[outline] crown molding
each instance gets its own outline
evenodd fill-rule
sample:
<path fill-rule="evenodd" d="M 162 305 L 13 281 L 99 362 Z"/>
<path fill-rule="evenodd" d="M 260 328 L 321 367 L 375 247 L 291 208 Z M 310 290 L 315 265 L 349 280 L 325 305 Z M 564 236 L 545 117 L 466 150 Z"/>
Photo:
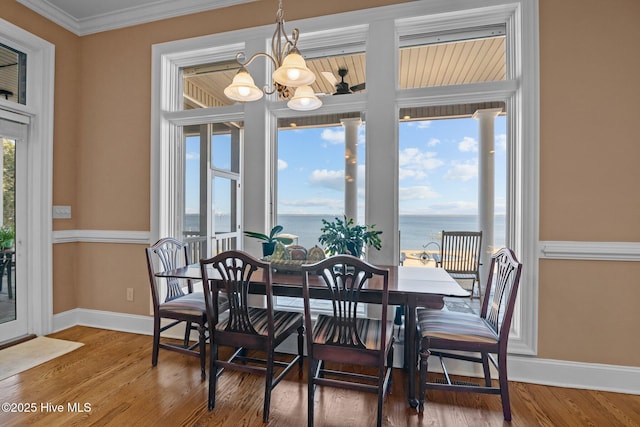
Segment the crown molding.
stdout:
<path fill-rule="evenodd" d="M 114 12 L 100 14 L 84 18 L 77 18 L 55 6 L 47 0 L 16 0 L 21 4 L 79 36 L 87 35 L 170 18 L 251 2 L 257 0 L 182 0 L 178 2 L 171 0 L 162 0 L 143 6 L 134 6 Z"/>

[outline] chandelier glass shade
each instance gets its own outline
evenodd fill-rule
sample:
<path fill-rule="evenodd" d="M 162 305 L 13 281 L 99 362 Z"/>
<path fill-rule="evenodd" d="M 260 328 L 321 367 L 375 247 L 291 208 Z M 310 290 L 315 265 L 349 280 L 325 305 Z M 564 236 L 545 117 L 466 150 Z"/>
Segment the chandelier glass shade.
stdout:
<path fill-rule="evenodd" d="M 291 100 L 288 101 L 287 105 L 290 109 L 294 110 L 303 111 L 307 111 L 314 110 L 320 107 L 322 103 L 320 99 L 316 97 L 311 86 L 306 85 L 296 88 L 294 95 Z"/>
<path fill-rule="evenodd" d="M 287 105 L 291 109 L 303 111 L 318 109 L 323 102 L 316 96 L 310 86 L 315 81 L 316 76 L 306 65 L 305 61 L 296 46 L 298 41 L 299 33 L 298 28 L 294 29 L 290 39 L 284 29 L 284 13 L 282 7 L 282 0 L 279 0 L 279 6 L 276 18 L 276 29 L 272 38 L 272 54 L 261 52 L 254 54 L 245 62 L 241 61 L 245 56 L 243 52 L 236 54 L 236 61 L 240 64 L 241 68 L 234 77 L 232 82 L 224 91 L 225 95 L 232 100 L 240 102 L 248 102 L 258 100 L 265 94 L 272 94 L 276 92 L 283 98 L 290 99 Z M 272 63 L 274 68 L 272 75 L 272 89 L 266 86 L 262 89 L 258 88 L 250 74 L 245 67 L 259 56 L 267 57 Z"/>

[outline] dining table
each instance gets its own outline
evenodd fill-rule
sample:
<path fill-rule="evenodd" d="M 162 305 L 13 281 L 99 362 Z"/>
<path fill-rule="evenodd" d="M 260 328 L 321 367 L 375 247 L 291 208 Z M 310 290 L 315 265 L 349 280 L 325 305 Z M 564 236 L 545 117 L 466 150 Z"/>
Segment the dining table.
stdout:
<path fill-rule="evenodd" d="M 408 378 L 407 385 L 407 396 L 409 405 L 415 409 L 419 403 L 415 397 L 415 380 L 417 368 L 416 327 L 416 310 L 418 306 L 441 310 L 444 306 L 444 297 L 469 297 L 469 292 L 463 288 L 442 268 L 403 266 L 377 266 L 389 270 L 389 305 L 403 306 L 405 315 L 404 340 L 404 360 Z M 302 298 L 302 273 L 282 272 L 275 271 L 272 276 L 272 295 Z M 157 273 L 157 277 L 201 280 L 201 270 L 199 262 L 182 267 Z M 364 303 L 380 303 L 383 286 L 381 278 L 374 278 L 367 281 L 360 295 L 360 301 Z M 330 299 L 328 291 L 318 276 L 310 274 L 309 281 L 310 297 L 314 299 Z M 265 285 L 259 275 L 251 284 L 250 289 L 251 294 L 265 294 Z M 217 273 L 212 270 L 209 277 L 216 277 Z"/>

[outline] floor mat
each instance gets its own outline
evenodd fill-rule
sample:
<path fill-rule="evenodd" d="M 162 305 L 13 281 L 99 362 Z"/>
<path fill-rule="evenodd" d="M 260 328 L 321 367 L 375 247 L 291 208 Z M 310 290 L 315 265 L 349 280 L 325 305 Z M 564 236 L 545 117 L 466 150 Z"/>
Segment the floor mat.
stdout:
<path fill-rule="evenodd" d="M 1 380 L 39 365 L 83 346 L 81 343 L 63 340 L 45 337 L 37 337 L 28 341 L 0 350 L 0 380 Z"/>

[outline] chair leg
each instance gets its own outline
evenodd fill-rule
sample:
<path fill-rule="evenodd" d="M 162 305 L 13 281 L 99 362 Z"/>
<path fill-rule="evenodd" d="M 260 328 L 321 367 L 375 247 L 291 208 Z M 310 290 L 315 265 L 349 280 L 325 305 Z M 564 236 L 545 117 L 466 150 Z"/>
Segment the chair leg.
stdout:
<path fill-rule="evenodd" d="M 153 339 L 152 358 L 152 366 L 157 366 L 158 360 L 159 347 L 160 337 L 160 319 L 154 315 L 154 335 Z"/>
<path fill-rule="evenodd" d="M 388 369 L 390 369 L 389 381 L 387 387 L 387 392 L 390 393 L 392 386 L 393 373 L 394 351 L 394 347 L 393 342 L 390 346 L 390 347 L 389 351 L 387 355 L 387 365 Z"/>
<path fill-rule="evenodd" d="M 185 333 L 183 345 L 186 349 L 187 348 L 189 347 L 189 343 L 190 335 L 192 329 L 192 325 L 191 322 L 186 322 Z"/>
<path fill-rule="evenodd" d="M 308 387 L 308 427 L 313 427 L 314 423 L 314 400 L 315 384 L 314 380 L 315 376 L 315 365 L 316 363 L 309 355 L 308 360 L 308 377 L 307 381 Z"/>
<path fill-rule="evenodd" d="M 206 372 L 205 368 L 206 364 L 206 342 L 205 325 L 201 323 L 198 327 L 199 337 L 199 350 L 200 354 L 201 374 L 201 379 L 204 381 L 206 378 Z"/>
<path fill-rule="evenodd" d="M 424 407 L 425 396 L 426 392 L 426 387 L 428 364 L 428 358 L 430 354 L 429 346 L 430 344 L 428 338 L 421 340 L 421 345 L 419 353 L 420 357 L 420 376 L 419 397 L 419 410 L 422 411 Z"/>
<path fill-rule="evenodd" d="M 491 387 L 492 383 L 491 382 L 491 374 L 489 362 L 488 353 L 482 353 L 481 355 L 484 374 L 485 384 L 486 387 Z"/>
<path fill-rule="evenodd" d="M 210 368 L 208 397 L 208 410 L 210 411 L 214 409 L 215 405 L 216 392 L 217 382 L 217 373 L 216 362 L 218 359 L 218 345 L 214 343 L 213 338 L 214 337 L 210 337 L 210 342 L 211 350 L 209 368 Z"/>
<path fill-rule="evenodd" d="M 269 419 L 270 407 L 270 402 L 273 380 L 273 367 L 274 353 L 272 348 L 267 355 L 267 360 L 265 378 L 265 392 L 264 396 L 263 417 L 263 422 L 267 423 Z"/>
<path fill-rule="evenodd" d="M 506 352 L 501 352 L 498 356 L 498 361 L 499 381 L 501 398 L 503 410 L 504 420 L 507 421 L 511 421 L 511 412 L 510 407 L 509 388 L 507 374 L 507 357 Z"/>
<path fill-rule="evenodd" d="M 304 328 L 305 327 L 301 326 L 298 329 L 298 352 L 299 358 L 298 365 L 299 373 L 299 377 L 301 377 L 303 372 L 304 352 Z"/>

